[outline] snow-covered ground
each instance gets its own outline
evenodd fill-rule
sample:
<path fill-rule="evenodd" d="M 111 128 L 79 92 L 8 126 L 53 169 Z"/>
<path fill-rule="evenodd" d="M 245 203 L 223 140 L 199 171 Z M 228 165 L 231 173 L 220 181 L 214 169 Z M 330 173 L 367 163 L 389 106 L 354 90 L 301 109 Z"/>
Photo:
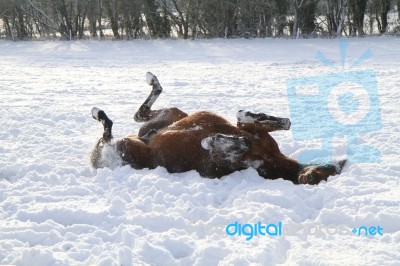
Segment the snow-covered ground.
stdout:
<path fill-rule="evenodd" d="M 114 122 L 114 136 L 118 137 L 137 132 L 140 125 L 133 121 L 133 114 L 149 92 L 144 73 L 151 71 L 157 75 L 165 90 L 154 107 L 176 106 L 190 113 L 197 110 L 212 110 L 234 122 L 236 110 L 243 109 L 285 117 L 290 116 L 286 82 L 289 78 L 321 75 L 339 71 L 323 64 L 314 57 L 319 50 L 337 65 L 341 64 L 338 40 L 287 40 L 275 39 L 257 40 L 141 41 L 99 42 L 0 42 L 0 265 L 277 265 L 399 265 L 400 261 L 400 59 L 400 40 L 389 38 L 349 39 L 346 62 L 354 62 L 368 48 L 374 55 L 354 69 L 369 69 L 376 72 L 383 129 L 360 136 L 363 142 L 376 147 L 382 154 L 380 163 L 349 163 L 340 176 L 333 177 L 317 186 L 297 185 L 281 180 L 264 180 L 252 169 L 234 173 L 219 180 L 202 179 L 196 172 L 169 174 L 164 168 L 136 170 L 126 166 L 115 169 L 93 169 L 89 166 L 88 154 L 102 133 L 102 126 L 91 117 L 90 110 L 94 106 L 104 109 Z M 229 236 L 225 231 L 226 226 L 236 221 L 242 223 L 282 224 L 283 230 L 280 236 L 256 236 L 247 241 L 245 236 Z M 291 131 L 273 133 L 284 153 L 298 159 L 301 151 L 314 147 L 314 141 L 295 141 Z M 362 227 L 381 227 L 383 235 L 356 235 L 349 230 Z M 335 152 L 342 156 L 346 149 L 345 138 L 335 139 Z M 324 122 L 316 110 L 314 126 Z"/>

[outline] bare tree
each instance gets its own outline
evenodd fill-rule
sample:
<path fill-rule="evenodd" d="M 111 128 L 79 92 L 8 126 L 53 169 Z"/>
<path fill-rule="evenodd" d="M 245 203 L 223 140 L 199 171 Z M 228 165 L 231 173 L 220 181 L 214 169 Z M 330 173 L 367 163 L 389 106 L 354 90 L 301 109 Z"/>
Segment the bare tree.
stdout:
<path fill-rule="evenodd" d="M 327 31 L 330 35 L 339 37 L 343 34 L 360 35 L 365 34 L 364 17 L 367 10 L 370 18 L 370 35 L 375 22 L 380 34 L 388 32 L 388 12 L 394 8 L 395 2 L 400 7 L 400 0 L 223 0 L 219 1 L 213 0 L 0 0 L 0 37 L 5 37 L 13 40 L 35 38 L 34 37 L 76 39 L 85 37 L 85 35 L 102 37 L 110 32 L 114 38 L 170 38 L 172 33 L 177 33 L 178 37 L 185 39 L 190 38 L 204 37 L 208 38 L 221 37 L 225 38 L 283 36 L 286 29 L 293 37 L 306 36 Z"/>
<path fill-rule="evenodd" d="M 398 20 L 400 20 L 400 0 L 397 0 L 396 2 L 397 8 Z"/>
<path fill-rule="evenodd" d="M 375 12 L 375 18 L 377 22 L 378 28 L 378 30 L 380 34 L 384 34 L 387 30 L 388 24 L 388 19 L 387 17 L 390 10 L 390 0 L 374 0 L 371 7 L 372 7 L 374 14 Z"/>
<path fill-rule="evenodd" d="M 351 17 L 350 30 L 350 34 L 352 35 L 356 35 L 360 36 L 364 35 L 364 20 L 367 3 L 368 0 L 349 0 L 349 16 Z"/>
<path fill-rule="evenodd" d="M 342 34 L 343 29 L 345 20 L 346 20 L 347 14 L 347 10 L 348 0 L 326 0 L 326 6 L 327 14 L 326 12 L 328 30 L 331 35 L 334 35 L 340 38 Z"/>
<path fill-rule="evenodd" d="M 297 38 L 299 37 L 298 20 L 299 15 L 299 11 L 302 6 L 304 2 L 304 0 L 294 0 L 294 12 L 293 29 L 293 35 L 296 39 Z"/>
<path fill-rule="evenodd" d="M 286 27 L 287 23 L 287 16 L 289 9 L 289 1 L 287 0 L 275 0 L 270 3 L 267 1 L 268 6 L 264 6 L 264 13 L 263 15 L 275 20 L 276 26 L 276 35 L 281 37 L 284 33 L 284 28 Z"/>
<path fill-rule="evenodd" d="M 107 13 L 108 18 L 110 22 L 111 29 L 115 38 L 119 39 L 120 38 L 118 20 L 118 7 L 119 1 L 117 0 L 103 0 L 103 2 L 105 9 Z"/>
<path fill-rule="evenodd" d="M 189 36 L 189 31 L 191 19 L 193 22 L 193 18 L 195 15 L 195 7 L 198 3 L 198 0 L 163 0 L 162 4 L 165 11 L 171 19 L 176 26 L 178 34 L 178 36 L 184 38 L 182 39 L 187 39 Z"/>

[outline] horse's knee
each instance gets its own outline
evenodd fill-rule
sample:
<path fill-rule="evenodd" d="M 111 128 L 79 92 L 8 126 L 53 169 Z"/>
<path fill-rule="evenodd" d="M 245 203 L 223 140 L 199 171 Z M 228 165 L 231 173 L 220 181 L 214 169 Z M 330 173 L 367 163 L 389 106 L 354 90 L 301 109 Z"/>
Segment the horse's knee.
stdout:
<path fill-rule="evenodd" d="M 134 118 L 135 122 L 141 123 L 142 122 L 146 122 L 151 119 L 151 112 L 150 107 L 149 107 L 146 105 L 142 105 L 139 110 L 135 113 Z"/>
<path fill-rule="evenodd" d="M 175 107 L 171 108 L 168 108 L 155 111 L 152 111 L 153 113 L 150 119 L 146 120 L 146 122 L 139 130 L 138 136 L 143 137 L 151 131 L 156 132 L 163 128 L 167 127 L 180 120 L 183 118 L 187 117 L 187 114 Z"/>
<path fill-rule="evenodd" d="M 171 123 L 173 123 L 182 119 L 188 116 L 185 112 L 181 111 L 179 108 L 173 107 L 165 110 L 167 110 L 168 121 L 174 121 Z"/>

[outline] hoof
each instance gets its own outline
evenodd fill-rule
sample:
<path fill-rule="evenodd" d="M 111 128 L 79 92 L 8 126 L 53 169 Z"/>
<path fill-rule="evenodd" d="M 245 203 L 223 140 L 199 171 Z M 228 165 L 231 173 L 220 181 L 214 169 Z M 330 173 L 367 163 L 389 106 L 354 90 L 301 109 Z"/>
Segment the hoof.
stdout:
<path fill-rule="evenodd" d="M 94 119 L 99 121 L 99 112 L 102 111 L 102 110 L 96 107 L 93 107 L 91 111 L 92 116 Z"/>
<path fill-rule="evenodd" d="M 347 162 L 347 159 L 342 159 L 344 160 L 341 160 L 335 164 L 336 172 L 336 174 L 341 174 L 342 171 Z"/>
<path fill-rule="evenodd" d="M 106 121 L 109 121 L 109 123 L 113 123 L 112 122 L 106 115 L 104 111 L 96 107 L 93 107 L 91 111 L 92 115 L 92 117 L 96 120 L 100 122 L 104 125 Z"/>
<path fill-rule="evenodd" d="M 289 130 L 291 127 L 291 123 L 290 119 L 286 118 L 282 118 L 281 123 L 284 130 Z"/>
<path fill-rule="evenodd" d="M 146 75 L 146 81 L 149 85 L 153 85 L 158 83 L 158 80 L 156 76 L 150 72 L 147 72 Z"/>

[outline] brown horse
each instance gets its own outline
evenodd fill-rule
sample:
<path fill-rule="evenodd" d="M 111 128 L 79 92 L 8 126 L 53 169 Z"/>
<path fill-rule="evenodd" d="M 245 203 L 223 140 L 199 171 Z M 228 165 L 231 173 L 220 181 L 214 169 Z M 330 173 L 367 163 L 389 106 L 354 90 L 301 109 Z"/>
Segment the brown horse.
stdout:
<path fill-rule="evenodd" d="M 107 167 L 112 167 L 112 162 L 116 157 L 120 164 L 127 164 L 136 169 L 148 168 L 152 169 L 159 166 L 165 167 L 171 173 L 195 170 L 203 176 L 212 178 L 224 176 L 233 172 L 251 167 L 256 169 L 260 176 L 269 179 L 283 178 L 297 184 L 317 184 L 323 180 L 327 180 L 328 176 L 340 173 L 346 161 L 341 161 L 335 164 L 319 165 L 304 165 L 282 154 L 276 142 L 269 133 L 276 130 L 288 130 L 290 126 L 290 120 L 266 115 L 262 113 L 256 114 L 249 112 L 241 111 L 237 113 L 237 126 L 233 125 L 223 118 L 215 114 L 203 111 L 188 115 L 177 108 L 169 108 L 157 110 L 151 110 L 152 106 L 161 93 L 162 88 L 156 76 L 148 72 L 146 76 L 148 84 L 152 86 L 152 91 L 136 113 L 134 117 L 136 122 L 145 122 L 137 136 L 128 136 L 122 139 L 114 140 L 112 134 L 112 122 L 103 111 L 97 108 L 92 108 L 92 116 L 103 124 L 104 130 L 103 136 L 98 142 L 91 155 L 91 162 L 94 168 Z"/>

